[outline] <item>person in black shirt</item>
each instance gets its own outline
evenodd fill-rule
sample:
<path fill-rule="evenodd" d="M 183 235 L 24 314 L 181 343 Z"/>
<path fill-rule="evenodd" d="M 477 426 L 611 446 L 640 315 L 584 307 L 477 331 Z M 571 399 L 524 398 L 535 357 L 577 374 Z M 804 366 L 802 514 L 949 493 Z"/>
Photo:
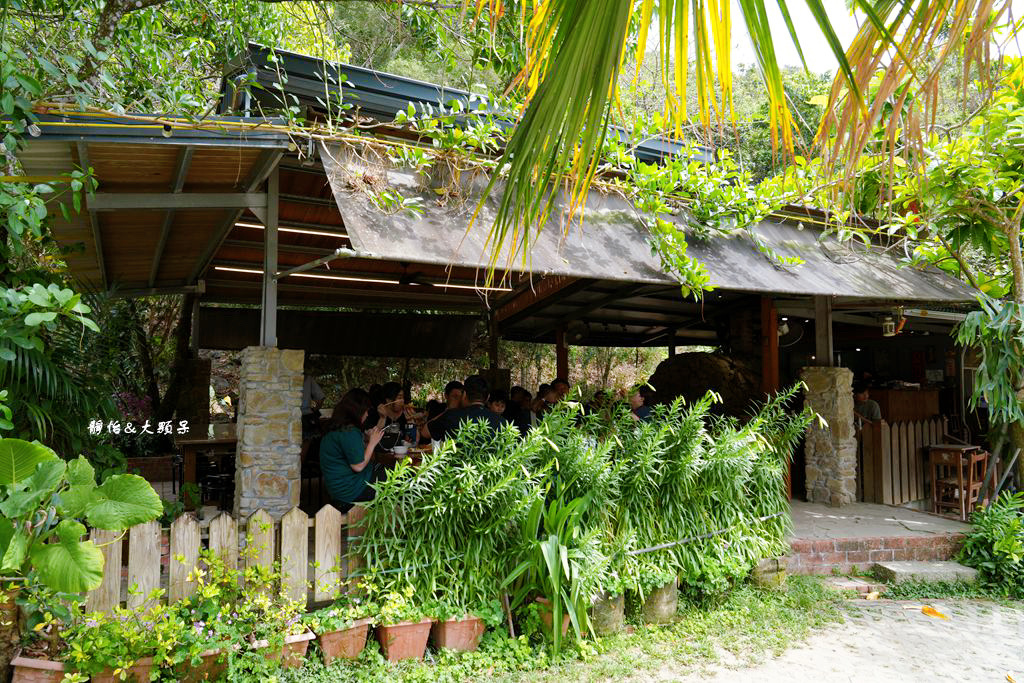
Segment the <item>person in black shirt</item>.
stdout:
<path fill-rule="evenodd" d="M 505 411 L 504 416 L 508 421 L 513 423 L 520 431 L 521 435 L 525 436 L 531 426 L 531 409 L 532 397 L 528 391 L 521 386 L 513 386 L 509 395 L 509 400 Z"/>
<path fill-rule="evenodd" d="M 486 404 L 489 409 L 496 414 L 504 416 L 508 402 L 508 397 L 504 391 L 496 390 L 491 392 L 487 399 Z"/>
<path fill-rule="evenodd" d="M 485 379 L 477 374 L 466 378 L 464 385 L 464 404 L 462 408 L 448 410 L 430 425 L 431 438 L 442 441 L 449 436 L 453 436 L 463 422 L 470 420 L 479 420 L 487 422 L 493 429 L 499 429 L 508 423 L 504 417 L 493 412 L 486 407 L 485 402 L 488 395 L 488 385 Z"/>

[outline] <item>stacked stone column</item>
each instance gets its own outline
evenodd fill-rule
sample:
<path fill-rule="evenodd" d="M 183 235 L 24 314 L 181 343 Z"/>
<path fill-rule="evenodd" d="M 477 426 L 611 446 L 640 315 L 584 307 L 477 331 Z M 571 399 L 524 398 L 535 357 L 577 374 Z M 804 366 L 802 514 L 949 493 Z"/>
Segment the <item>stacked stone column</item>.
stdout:
<path fill-rule="evenodd" d="M 828 424 L 824 429 L 815 421 L 807 432 L 805 444 L 806 478 L 807 500 L 838 507 L 856 501 L 857 450 L 853 422 L 852 371 L 846 368 L 828 367 L 806 367 L 802 372 L 802 378 L 807 387 L 805 391 L 806 405 L 820 415 Z"/>
<path fill-rule="evenodd" d="M 284 350 L 273 347 L 248 347 L 242 350 L 237 428 L 236 479 L 234 511 L 236 518 L 243 519 L 259 509 L 263 509 L 275 519 L 280 519 L 286 512 L 299 503 L 300 490 L 301 408 L 304 354 L 303 350 Z"/>

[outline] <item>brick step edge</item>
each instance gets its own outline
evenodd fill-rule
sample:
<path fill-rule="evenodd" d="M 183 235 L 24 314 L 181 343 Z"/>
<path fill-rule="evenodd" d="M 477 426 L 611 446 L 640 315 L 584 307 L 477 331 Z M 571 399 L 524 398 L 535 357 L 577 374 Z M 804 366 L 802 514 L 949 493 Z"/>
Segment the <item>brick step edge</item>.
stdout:
<path fill-rule="evenodd" d="M 896 560 L 921 561 L 950 560 L 956 555 L 965 539 L 964 534 L 938 534 L 929 536 L 864 537 L 829 539 L 791 539 L 790 544 L 790 554 L 781 558 L 788 572 L 794 574 L 815 575 L 848 574 L 855 569 L 866 570 L 876 563 Z"/>
<path fill-rule="evenodd" d="M 871 580 L 855 577 L 847 577 L 840 576 L 827 578 L 824 582 L 831 588 L 842 591 L 855 591 L 860 599 L 871 593 L 876 593 L 882 596 L 888 587 L 884 584 L 869 581 Z"/>

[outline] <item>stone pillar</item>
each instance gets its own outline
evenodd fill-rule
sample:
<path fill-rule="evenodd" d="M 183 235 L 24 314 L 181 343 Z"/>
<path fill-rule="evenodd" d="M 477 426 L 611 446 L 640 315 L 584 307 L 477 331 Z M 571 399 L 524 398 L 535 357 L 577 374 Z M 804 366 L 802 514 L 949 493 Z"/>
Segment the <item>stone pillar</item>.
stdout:
<path fill-rule="evenodd" d="M 852 371 L 846 368 L 828 367 L 805 367 L 801 375 L 806 387 L 806 405 L 827 421 L 828 427 L 823 429 L 815 421 L 808 430 L 805 443 L 807 499 L 811 502 L 819 502 L 838 507 L 856 501 L 856 445 L 853 423 Z"/>
<path fill-rule="evenodd" d="M 300 492 L 301 400 L 304 354 L 303 350 L 282 350 L 275 347 L 246 347 L 242 352 L 239 385 L 239 406 L 237 426 L 236 479 L 234 511 L 236 518 L 243 519 L 261 507 L 275 519 L 279 519 L 294 506 L 298 505 Z"/>
<path fill-rule="evenodd" d="M 179 418 L 188 420 L 189 428 L 188 439 L 205 439 L 208 435 L 210 420 L 210 400 L 209 396 L 211 375 L 211 359 L 191 358 L 186 362 L 184 384 L 177 412 Z"/>

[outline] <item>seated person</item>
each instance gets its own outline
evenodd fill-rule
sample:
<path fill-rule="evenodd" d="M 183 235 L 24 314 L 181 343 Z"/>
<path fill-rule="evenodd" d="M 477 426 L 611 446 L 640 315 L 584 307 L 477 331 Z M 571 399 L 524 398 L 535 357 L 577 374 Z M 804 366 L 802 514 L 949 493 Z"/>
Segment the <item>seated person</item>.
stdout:
<path fill-rule="evenodd" d="M 538 420 L 543 417 L 558 400 L 558 392 L 549 384 L 541 384 L 536 397 L 533 402 L 533 412 Z"/>
<path fill-rule="evenodd" d="M 532 425 L 532 413 L 531 409 L 532 397 L 528 391 L 521 386 L 513 386 L 510 392 L 509 398 L 504 415 L 505 419 L 514 424 L 519 430 L 524 437 Z"/>
<path fill-rule="evenodd" d="M 413 409 L 413 406 L 406 406 L 401 385 L 396 382 L 388 382 L 380 388 L 380 401 L 375 407 L 378 418 L 375 425 L 383 429 L 382 447 L 386 449 L 392 447 L 398 443 L 406 432 L 409 416 Z M 364 429 L 368 429 L 371 425 L 364 424 Z"/>
<path fill-rule="evenodd" d="M 335 407 L 325 435 L 321 439 L 319 456 L 323 479 L 333 504 L 342 512 L 348 511 L 354 503 L 372 500 L 376 490 L 369 484 L 382 478 L 383 467 L 370 461 L 383 433 L 383 429 L 376 426 L 369 430 L 368 439 L 364 444 L 363 434 L 360 427 L 366 419 L 371 406 L 368 394 L 358 388 L 348 392 Z"/>
<path fill-rule="evenodd" d="M 498 429 L 506 424 L 505 418 L 491 411 L 484 405 L 488 394 L 488 386 L 486 380 L 477 374 L 467 378 L 464 383 L 463 407 L 456 409 L 450 409 L 429 425 L 431 436 L 434 440 L 442 441 L 449 436 L 453 436 L 463 422 L 470 420 L 481 420 L 486 422 L 494 429 Z"/>
<path fill-rule="evenodd" d="M 454 409 L 461 408 L 464 395 L 464 383 L 454 380 L 447 383 L 444 389 L 444 398 L 447 409 Z"/>
<path fill-rule="evenodd" d="M 854 386 L 854 405 L 855 419 L 859 427 L 866 423 L 873 424 L 881 421 L 882 417 L 880 407 L 878 403 L 869 397 L 869 390 L 867 385 L 863 383 L 859 383 Z"/>
<path fill-rule="evenodd" d="M 504 416 L 508 402 L 507 396 L 504 391 L 492 391 L 488 397 L 486 402 L 487 408 L 496 414 L 502 416 Z"/>
<path fill-rule="evenodd" d="M 567 379 L 560 377 L 555 379 L 551 382 L 550 387 L 555 391 L 556 397 L 554 402 L 559 402 L 565 399 L 571 390 L 571 386 Z"/>
<path fill-rule="evenodd" d="M 652 413 L 651 405 L 654 399 L 654 391 L 647 385 L 641 385 L 634 390 L 629 399 L 631 414 L 634 420 L 639 421 L 650 421 Z"/>

